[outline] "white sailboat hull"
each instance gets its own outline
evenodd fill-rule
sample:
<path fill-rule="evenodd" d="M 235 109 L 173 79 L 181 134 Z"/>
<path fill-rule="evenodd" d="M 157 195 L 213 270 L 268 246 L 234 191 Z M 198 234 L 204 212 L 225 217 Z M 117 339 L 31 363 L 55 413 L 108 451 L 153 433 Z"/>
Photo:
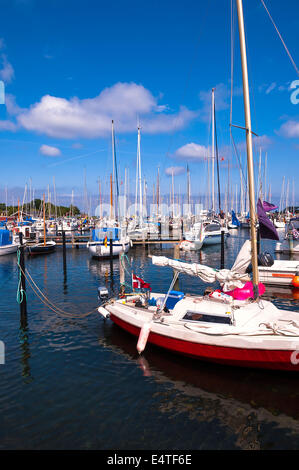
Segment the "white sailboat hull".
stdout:
<path fill-rule="evenodd" d="M 110 247 L 109 242 L 106 247 L 103 242 L 88 242 L 87 247 L 90 253 L 93 257 L 100 258 L 105 258 L 110 257 Z M 119 241 L 115 242 L 114 240 L 112 247 L 112 255 L 114 256 L 118 256 L 119 254 L 128 252 L 128 251 L 130 247 L 130 243 L 129 241 L 123 242 Z"/>

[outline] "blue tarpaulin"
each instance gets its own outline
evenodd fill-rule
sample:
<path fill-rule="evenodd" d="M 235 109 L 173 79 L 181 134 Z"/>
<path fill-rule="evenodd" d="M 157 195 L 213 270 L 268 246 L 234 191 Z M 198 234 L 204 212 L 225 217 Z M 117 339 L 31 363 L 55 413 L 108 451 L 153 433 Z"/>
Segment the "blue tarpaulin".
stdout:
<path fill-rule="evenodd" d="M 92 240 L 95 241 L 103 241 L 107 234 L 107 241 L 111 240 L 110 239 L 110 235 L 112 235 L 112 239 L 116 241 L 119 237 L 119 228 L 110 228 L 104 227 L 106 228 L 98 229 L 93 229 L 92 232 Z"/>
<path fill-rule="evenodd" d="M 12 242 L 10 238 L 10 231 L 8 230 L 0 230 L 0 246 L 3 246 L 11 244 Z"/>

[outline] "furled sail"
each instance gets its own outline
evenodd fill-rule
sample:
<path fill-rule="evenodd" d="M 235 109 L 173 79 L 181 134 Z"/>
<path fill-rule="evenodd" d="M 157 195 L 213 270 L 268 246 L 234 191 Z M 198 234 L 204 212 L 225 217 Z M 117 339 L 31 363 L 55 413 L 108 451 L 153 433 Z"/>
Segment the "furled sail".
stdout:
<path fill-rule="evenodd" d="M 161 256 L 152 256 L 152 263 L 156 265 L 165 267 L 166 266 L 170 267 L 181 273 L 199 277 L 206 283 L 212 283 L 218 280 L 225 292 L 230 291 L 236 288 L 242 288 L 247 281 L 250 280 L 246 271 L 251 259 L 250 241 L 246 240 L 241 249 L 231 269 L 223 269 L 219 270 L 197 263 L 187 263 L 182 261 L 171 259 Z"/>

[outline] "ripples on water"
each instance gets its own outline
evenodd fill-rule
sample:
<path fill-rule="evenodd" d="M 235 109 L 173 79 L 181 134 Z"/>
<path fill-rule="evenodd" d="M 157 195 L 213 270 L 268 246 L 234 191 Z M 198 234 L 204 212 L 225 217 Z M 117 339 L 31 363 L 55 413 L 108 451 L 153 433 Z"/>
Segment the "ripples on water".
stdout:
<path fill-rule="evenodd" d="M 0 430 L 0 449 L 294 449 L 298 449 L 299 427 L 299 379 L 293 375 L 271 372 L 238 369 L 194 361 L 169 353 L 148 345 L 143 356 L 139 357 L 136 352 L 136 339 L 109 322 L 104 322 L 97 313 L 81 319 L 61 318 L 43 305 L 28 287 L 28 324 L 24 329 L 20 328 L 19 306 L 16 302 L 17 268 L 15 255 L 0 257 L 0 281 L 1 297 L 0 338 L 6 346 L 6 364 L 0 366 L 1 385 L 0 392 L 1 423 Z M 67 274 L 63 273 L 62 251 L 58 247 L 56 252 L 45 257 L 26 258 L 26 266 L 38 285 L 51 301 L 65 311 L 81 313 L 97 308 L 97 286 L 105 284 L 117 293 L 119 283 L 118 259 L 113 262 L 113 279 L 110 275 L 110 262 L 93 260 L 84 248 L 67 250 Z M 152 245 L 147 248 L 141 246 L 130 250 L 127 257 L 138 275 L 151 283 L 153 290 L 167 290 L 172 276 L 171 269 L 152 266 L 148 253 L 173 256 L 173 247 Z M 220 264 L 220 246 L 205 248 L 197 254 L 182 254 L 182 259 L 199 262 L 218 268 Z M 225 258 L 226 267 L 230 267 L 243 242 L 242 238 L 234 235 L 228 239 Z M 179 288 L 185 292 L 203 291 L 205 286 L 201 281 L 182 275 Z M 281 308 L 299 311 L 299 303 L 291 298 L 273 298 L 274 303 Z M 263 249 L 273 250 L 273 242 L 266 242 Z"/>

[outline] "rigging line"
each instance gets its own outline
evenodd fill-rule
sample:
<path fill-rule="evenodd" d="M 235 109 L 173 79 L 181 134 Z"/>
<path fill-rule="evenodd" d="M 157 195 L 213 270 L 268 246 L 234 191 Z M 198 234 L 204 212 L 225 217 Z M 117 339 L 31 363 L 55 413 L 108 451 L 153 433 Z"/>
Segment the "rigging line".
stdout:
<path fill-rule="evenodd" d="M 243 180 L 245 183 L 245 192 L 247 192 L 247 175 L 245 175 L 242 167 L 242 163 L 241 163 L 238 151 L 233 137 L 231 128 L 230 127 L 230 132 L 233 145 L 233 147 L 235 151 L 239 165 L 239 167 L 241 171 L 243 176 Z"/>
<path fill-rule="evenodd" d="M 235 31 L 234 10 L 234 0 L 231 0 L 231 86 L 230 107 L 230 126 L 232 123 L 232 111 L 233 91 L 233 85 L 234 65 L 234 39 Z"/>
<path fill-rule="evenodd" d="M 294 60 L 291 55 L 280 33 L 271 15 L 264 2 L 264 0 L 261 0 L 261 2 L 265 9 L 276 31 L 287 53 L 297 74 L 299 77 L 299 71 L 296 65 Z"/>
<path fill-rule="evenodd" d="M 216 154 L 217 172 L 218 191 L 218 198 L 219 210 L 219 214 L 221 211 L 221 202 L 220 185 L 219 166 L 218 146 L 217 138 L 216 121 L 215 102 L 214 100 L 214 111 L 213 109 L 214 115 L 214 121 L 215 139 Z"/>
<path fill-rule="evenodd" d="M 97 153 L 107 151 L 107 149 L 98 149 L 100 150 L 96 150 L 96 151 L 81 155 L 69 158 L 62 161 L 56 162 L 52 164 L 48 165 L 48 169 L 50 167 L 57 166 L 70 161 L 86 157 L 92 155 L 96 154 Z"/>

